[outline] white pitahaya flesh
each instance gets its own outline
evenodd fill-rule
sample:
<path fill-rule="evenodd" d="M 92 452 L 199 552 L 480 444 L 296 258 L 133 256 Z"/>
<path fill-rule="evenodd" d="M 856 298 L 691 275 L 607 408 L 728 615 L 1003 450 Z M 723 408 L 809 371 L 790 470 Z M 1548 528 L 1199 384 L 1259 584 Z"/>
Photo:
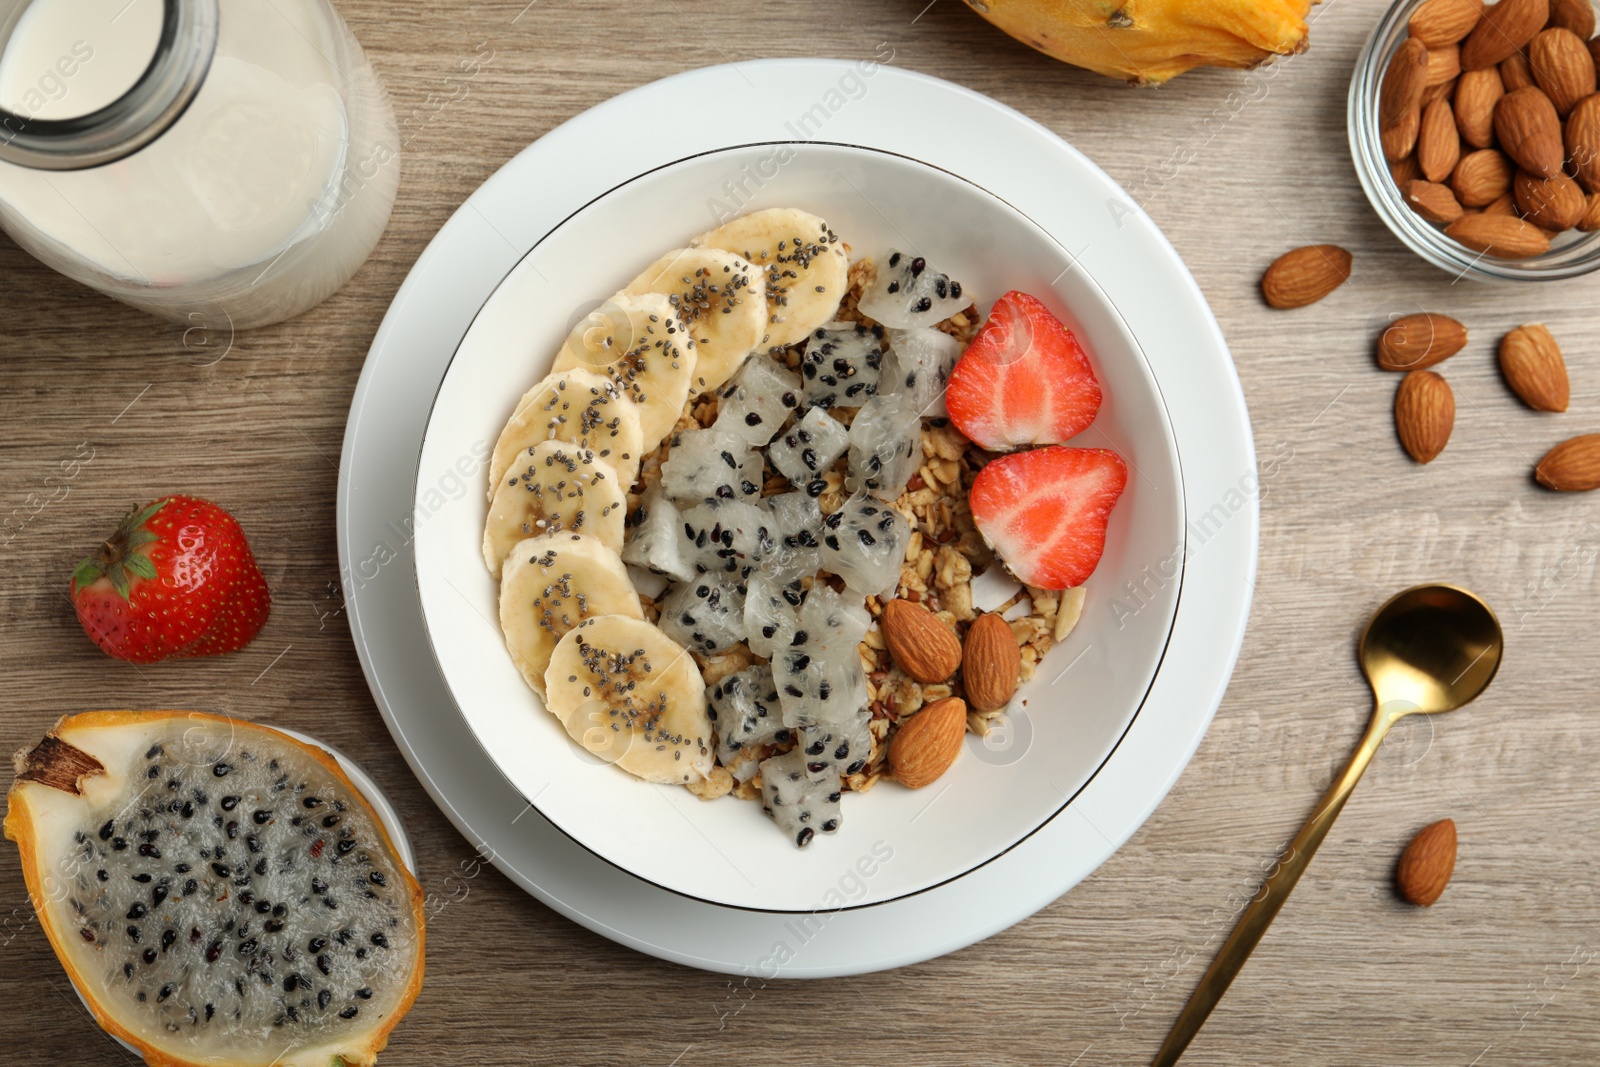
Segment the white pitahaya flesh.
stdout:
<path fill-rule="evenodd" d="M 799 627 L 797 610 L 804 596 L 798 579 L 783 583 L 762 572 L 752 577 L 747 590 L 744 609 L 744 622 L 748 646 L 754 654 L 770 659 L 789 647 Z"/>
<path fill-rule="evenodd" d="M 929 267 L 924 258 L 890 249 L 886 257 L 877 261 L 877 274 L 871 286 L 864 291 L 858 303 L 860 312 L 886 327 L 904 329 L 935 325 L 971 305 L 972 301 L 964 292 L 960 283 Z"/>
<path fill-rule="evenodd" d="M 871 754 L 872 742 L 870 730 L 871 714 L 864 709 L 845 723 L 818 723 L 800 727 L 797 746 L 806 756 L 806 774 L 814 781 L 822 780 L 830 774 L 844 776 L 857 773 L 864 769 Z"/>
<path fill-rule="evenodd" d="M 806 402 L 817 407 L 860 407 L 877 392 L 886 351 L 883 328 L 851 322 L 836 321 L 815 329 L 807 340 L 800 366 Z"/>
<path fill-rule="evenodd" d="M 820 406 L 809 409 L 802 418 L 782 432 L 769 448 L 767 454 L 771 465 L 799 489 L 821 478 L 847 450 L 849 442 L 847 429 Z"/>
<path fill-rule="evenodd" d="M 822 567 L 843 579 L 848 587 L 863 595 L 892 597 L 897 587 L 911 531 L 908 521 L 895 508 L 871 498 L 857 495 L 848 499 L 840 509 L 823 519 Z"/>
<path fill-rule="evenodd" d="M 745 639 L 744 618 L 744 589 L 735 576 L 723 573 L 707 573 L 676 586 L 662 606 L 658 625 L 669 637 L 706 655 L 720 654 Z"/>
<path fill-rule="evenodd" d="M 718 501 L 698 505 L 682 513 L 682 531 L 686 543 L 685 556 L 697 572 L 725 573 L 744 580 L 756 565 L 776 551 L 777 543 L 771 531 L 772 524 L 768 512 L 756 504 L 741 500 Z"/>
<path fill-rule="evenodd" d="M 872 622 L 858 595 L 835 593 L 826 583 L 815 584 L 797 613 L 797 628 L 787 649 L 778 649 L 773 656 L 772 666 L 786 725 L 794 727 L 812 723 L 846 723 L 867 705 L 866 679 L 857 648 Z"/>
<path fill-rule="evenodd" d="M 682 517 L 678 509 L 656 486 L 629 518 L 627 538 L 622 555 L 624 562 L 682 582 L 691 579 L 697 572 L 687 556 Z"/>
<path fill-rule="evenodd" d="M 890 349 L 879 390 L 880 394 L 900 392 L 909 397 L 913 406 L 923 418 L 947 417 L 944 396 L 951 373 L 961 354 L 961 345 L 954 337 L 930 327 L 905 330 L 890 330 L 888 336 Z"/>
<path fill-rule="evenodd" d="M 683 432 L 674 441 L 668 457 L 662 466 L 660 486 L 671 499 L 686 504 L 719 500 L 752 499 L 759 497 L 763 479 L 763 463 L 761 455 L 745 440 L 731 436 L 718 429 L 693 428 Z"/>
<path fill-rule="evenodd" d="M 875 397 L 858 412 L 849 431 L 849 453 L 845 486 L 851 493 L 865 491 L 884 500 L 893 500 L 900 495 L 921 462 L 921 416 L 914 400 L 904 392 Z"/>
<path fill-rule="evenodd" d="M 766 497 L 762 503 L 770 518 L 769 527 L 775 543 L 774 551 L 763 561 L 762 573 L 781 582 L 814 575 L 821 565 L 820 544 L 823 516 L 817 501 L 805 492 L 797 491 Z"/>
<path fill-rule="evenodd" d="M 778 697 L 770 667 L 758 665 L 727 676 L 710 688 L 708 714 L 716 727 L 718 761 L 739 781 L 747 781 L 756 773 L 763 746 L 786 743 L 792 737 L 791 732 L 783 725 Z"/>
<path fill-rule="evenodd" d="M 800 407 L 801 382 L 796 374 L 764 354 L 748 358 L 738 375 L 720 390 L 718 414 L 714 427 L 716 431 L 743 440 L 753 446 L 765 446 L 779 431 L 793 411 Z"/>
<path fill-rule="evenodd" d="M 760 765 L 764 811 L 773 818 L 779 829 L 800 847 L 809 845 L 818 832 L 833 833 L 841 826 L 840 800 L 842 789 L 838 773 L 832 772 L 819 781 L 813 781 L 805 772 L 805 755 L 797 748 L 787 753 L 764 760 Z"/>

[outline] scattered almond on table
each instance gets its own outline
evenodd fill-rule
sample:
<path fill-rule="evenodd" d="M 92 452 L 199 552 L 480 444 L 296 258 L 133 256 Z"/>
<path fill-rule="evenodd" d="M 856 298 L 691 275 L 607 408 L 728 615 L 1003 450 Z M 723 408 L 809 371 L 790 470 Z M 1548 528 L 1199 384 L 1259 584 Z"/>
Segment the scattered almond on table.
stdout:
<path fill-rule="evenodd" d="M 1395 403 L 1395 422 L 1398 435 L 1405 450 L 1419 463 L 1426 464 L 1438 456 L 1446 446 L 1453 427 L 1455 408 L 1453 393 L 1443 377 L 1433 371 L 1420 370 L 1408 373 L 1397 391 Z"/>
<path fill-rule="evenodd" d="M 1547 328 L 1539 323 L 1515 328 L 1503 338 L 1499 350 L 1499 365 L 1508 387 L 1530 407 L 1538 411 L 1563 412 L 1567 409 L 1570 395 L 1569 379 L 1561 350 Z"/>
<path fill-rule="evenodd" d="M 1396 870 L 1396 884 L 1403 898 L 1413 904 L 1426 907 L 1435 903 L 1442 894 L 1452 876 L 1457 854 L 1457 831 L 1453 820 L 1446 818 L 1426 826 L 1416 834 L 1403 851 Z"/>
<path fill-rule="evenodd" d="M 1538 483 L 1552 490 L 1568 492 L 1593 490 L 1600 487 L 1600 434 L 1588 434 L 1569 439 L 1554 446 L 1538 463 L 1534 474 Z"/>
<path fill-rule="evenodd" d="M 1353 259 L 1351 253 L 1337 245 L 1323 244 L 1298 247 L 1283 254 L 1268 267 L 1261 280 L 1261 291 L 1266 302 L 1275 309 L 1290 309 L 1306 306 L 1324 298 L 1350 278 Z"/>

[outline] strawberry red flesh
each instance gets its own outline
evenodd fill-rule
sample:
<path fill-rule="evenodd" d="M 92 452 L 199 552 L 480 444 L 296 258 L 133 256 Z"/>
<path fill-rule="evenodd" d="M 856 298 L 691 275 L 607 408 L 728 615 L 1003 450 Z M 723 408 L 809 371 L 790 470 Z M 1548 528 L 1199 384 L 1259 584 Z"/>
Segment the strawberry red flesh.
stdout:
<path fill-rule="evenodd" d="M 1010 291 L 997 300 L 984 326 L 975 336 L 952 371 L 945 398 L 951 422 L 970 439 L 988 451 L 1007 451 L 1023 446 L 1060 443 L 1078 434 L 1093 422 L 1102 401 L 1101 389 L 1087 356 L 1072 332 L 1039 300 L 1021 291 Z"/>
<path fill-rule="evenodd" d="M 1080 586 L 1096 568 L 1104 549 L 1109 516 L 1127 483 L 1127 466 L 1120 456 L 1109 450 L 1051 446 L 999 457 L 986 465 L 975 477 L 970 494 L 971 511 L 978 530 L 1018 579 L 1033 587 L 1055 590 Z"/>
<path fill-rule="evenodd" d="M 150 663 L 174 656 L 213 655 L 241 648 L 255 636 L 270 613 L 270 594 L 241 528 L 231 515 L 214 503 L 186 496 L 170 496 L 131 512 L 99 548 L 75 568 L 71 584 L 72 599 L 84 630 L 107 655 L 137 663 Z"/>

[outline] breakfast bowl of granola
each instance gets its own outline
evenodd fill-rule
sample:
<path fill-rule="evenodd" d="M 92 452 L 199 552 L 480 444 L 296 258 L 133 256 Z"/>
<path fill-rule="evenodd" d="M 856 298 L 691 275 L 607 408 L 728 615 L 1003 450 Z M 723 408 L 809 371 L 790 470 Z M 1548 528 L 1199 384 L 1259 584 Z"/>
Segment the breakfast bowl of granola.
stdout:
<path fill-rule="evenodd" d="M 1165 654 L 1182 582 L 1185 521 L 1181 464 L 1160 386 L 1121 313 L 1063 244 L 1003 200 L 955 174 L 903 156 L 859 147 L 796 142 L 750 145 L 689 157 L 612 188 L 548 232 L 497 287 L 457 349 L 432 407 L 418 465 L 414 514 L 417 584 L 433 656 L 467 725 L 496 766 L 538 812 L 595 855 L 656 886 L 726 907 L 805 913 L 826 905 L 843 869 L 875 856 L 873 879 L 846 906 L 868 907 L 938 886 L 991 862 L 1062 814 L 1109 759 L 1141 710 Z"/>

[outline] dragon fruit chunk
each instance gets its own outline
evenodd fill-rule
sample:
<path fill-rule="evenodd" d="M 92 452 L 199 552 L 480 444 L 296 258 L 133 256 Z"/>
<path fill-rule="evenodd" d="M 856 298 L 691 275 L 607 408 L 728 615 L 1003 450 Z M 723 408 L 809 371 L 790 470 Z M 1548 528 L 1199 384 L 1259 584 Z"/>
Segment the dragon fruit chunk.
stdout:
<path fill-rule="evenodd" d="M 761 746 L 786 742 L 792 736 L 782 723 L 778 699 L 770 668 L 759 664 L 724 678 L 710 688 L 708 715 L 716 726 L 718 760 L 739 782 L 748 781 L 757 771 Z"/>
<path fill-rule="evenodd" d="M 855 496 L 846 501 L 840 510 L 823 519 L 822 567 L 843 579 L 848 587 L 863 595 L 892 596 L 897 588 L 911 532 L 909 524 L 902 514 L 891 506 L 863 496 Z"/>
<path fill-rule="evenodd" d="M 971 298 L 966 296 L 960 283 L 929 267 L 924 258 L 890 249 L 885 260 L 878 261 L 876 278 L 859 299 L 858 308 L 862 314 L 887 327 L 901 329 L 936 325 L 972 304 Z"/>
<path fill-rule="evenodd" d="M 687 504 L 720 500 L 751 499 L 759 497 L 763 479 L 762 458 L 748 442 L 715 429 L 691 428 L 677 436 L 662 467 L 660 484 L 664 492 L 675 501 Z"/>
<path fill-rule="evenodd" d="M 774 821 L 782 832 L 802 848 L 810 844 L 817 832 L 834 833 L 841 824 L 840 801 L 842 789 L 838 774 L 834 771 L 815 782 L 805 773 L 805 755 L 796 748 L 787 753 L 761 761 L 763 809 Z"/>
<path fill-rule="evenodd" d="M 951 373 L 961 354 L 961 344 L 953 337 L 934 328 L 919 328 L 908 330 L 889 330 L 890 353 L 879 388 L 880 395 L 900 391 L 910 398 L 913 406 L 923 418 L 947 417 L 944 395 Z"/>
<path fill-rule="evenodd" d="M 770 358 L 754 357 L 747 360 L 739 374 L 720 390 L 718 414 L 714 427 L 715 431 L 737 438 L 757 447 L 764 446 L 778 433 L 790 414 L 800 406 L 801 382 L 794 373 Z"/>
<path fill-rule="evenodd" d="M 676 586 L 662 606 L 659 623 L 661 630 L 675 640 L 706 655 L 717 655 L 745 639 L 744 622 L 744 591 L 731 574 L 717 573 L 702 575 Z"/>
<path fill-rule="evenodd" d="M 685 558 L 697 572 L 720 572 L 746 579 L 757 564 L 777 551 L 777 544 L 771 532 L 771 521 L 767 512 L 756 504 L 741 500 L 719 500 L 698 505 L 682 513 L 681 521 Z"/>
<path fill-rule="evenodd" d="M 751 579 L 745 598 L 744 623 L 748 646 L 754 654 L 770 659 L 789 646 L 799 626 L 797 608 L 804 596 L 798 579 L 782 584 L 764 572 Z"/>
<path fill-rule="evenodd" d="M 858 596 L 840 595 L 824 584 L 818 582 L 808 594 L 797 615 L 798 626 L 787 648 L 775 652 L 772 667 L 786 726 L 795 727 L 818 723 L 847 723 L 867 705 L 866 678 L 857 649 L 872 621 Z"/>
<path fill-rule="evenodd" d="M 772 443 L 768 451 L 768 458 L 773 467 L 797 487 L 806 485 L 828 471 L 847 450 L 849 441 L 847 429 L 819 406 L 811 408 L 798 422 L 787 429 Z"/>
<path fill-rule="evenodd" d="M 817 407 L 860 407 L 878 391 L 881 370 L 885 357 L 884 330 L 880 327 L 869 327 L 860 323 L 835 321 L 818 328 L 808 337 L 800 366 L 806 402 Z"/>
<path fill-rule="evenodd" d="M 656 486 L 649 492 L 641 505 L 629 519 L 630 528 L 622 556 L 624 562 L 679 581 L 691 580 L 697 573 L 687 557 L 681 515 L 677 509 Z"/>
<path fill-rule="evenodd" d="M 797 491 L 766 497 L 762 502 L 770 517 L 769 527 L 777 547 L 763 560 L 762 572 L 780 583 L 814 575 L 821 565 L 819 534 L 822 529 L 823 517 L 818 502 L 806 492 Z"/>
<path fill-rule="evenodd" d="M 914 399 L 905 393 L 877 396 L 859 411 L 849 431 L 850 446 L 845 486 L 851 492 L 867 491 L 883 500 L 892 500 L 900 495 L 921 462 L 921 416 Z"/>
<path fill-rule="evenodd" d="M 870 730 L 871 714 L 864 709 L 844 723 L 820 723 L 806 725 L 800 728 L 796 747 L 806 754 L 806 774 L 814 781 L 823 780 L 829 773 L 841 776 L 857 773 L 865 768 L 872 751 L 872 741 Z"/>

